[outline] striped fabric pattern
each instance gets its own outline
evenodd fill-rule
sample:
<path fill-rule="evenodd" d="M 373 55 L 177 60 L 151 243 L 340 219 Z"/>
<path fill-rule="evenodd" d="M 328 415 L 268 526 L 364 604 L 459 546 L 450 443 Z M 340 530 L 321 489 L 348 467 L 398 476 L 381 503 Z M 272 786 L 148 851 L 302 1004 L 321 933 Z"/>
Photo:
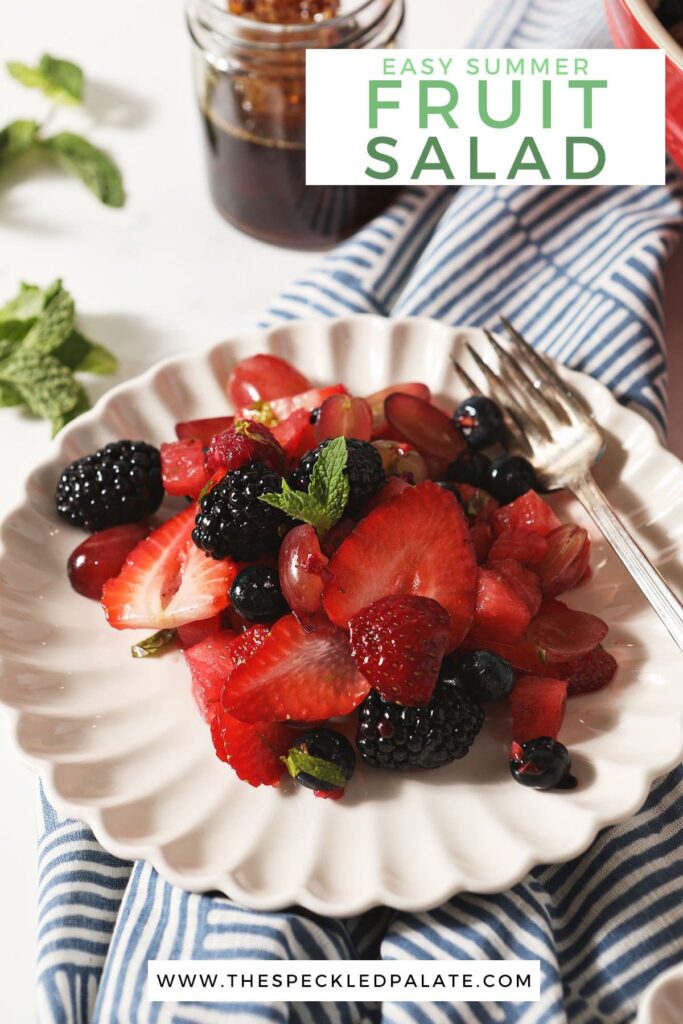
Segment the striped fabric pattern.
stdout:
<path fill-rule="evenodd" d="M 38 982 L 40 1024 L 216 1024 L 221 1021 L 314 1024 L 625 1024 L 633 1019 L 639 995 L 653 978 L 683 957 L 683 768 L 656 784 L 643 810 L 631 821 L 603 831 L 589 851 L 568 864 L 538 868 L 509 892 L 488 896 L 464 894 L 425 914 L 394 913 L 383 908 L 351 920 L 327 920 L 297 908 L 272 914 L 248 912 L 218 894 L 193 895 L 168 885 L 146 863 L 129 864 L 107 854 L 83 825 L 59 818 L 41 793 Z M 663 434 L 666 422 L 666 363 L 662 329 L 662 267 L 683 225 L 683 187 L 672 170 L 666 188 L 518 188 L 408 189 L 393 207 L 276 300 L 265 322 L 362 312 L 432 316 L 454 324 L 495 325 L 500 312 L 507 314 L 540 349 L 604 381 L 622 401 L 643 412 Z M 542 1001 L 537 1004 L 252 1004 L 148 1004 L 144 986 L 148 958 L 305 958 L 539 958 L 543 969 Z M 481 46 L 606 45 L 600 0 L 506 0 L 476 39 Z"/>

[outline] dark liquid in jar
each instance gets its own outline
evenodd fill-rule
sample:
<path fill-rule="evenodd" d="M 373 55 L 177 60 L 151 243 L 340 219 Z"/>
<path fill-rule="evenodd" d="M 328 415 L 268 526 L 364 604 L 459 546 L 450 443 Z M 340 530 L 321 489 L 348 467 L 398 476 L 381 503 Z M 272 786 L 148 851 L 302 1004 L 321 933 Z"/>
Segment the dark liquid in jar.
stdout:
<path fill-rule="evenodd" d="M 210 188 L 214 204 L 226 219 L 244 232 L 278 245 L 303 249 L 324 249 L 349 236 L 385 209 L 398 192 L 398 188 L 385 186 L 306 186 L 305 181 L 305 145 L 303 139 L 290 138 L 298 132 L 289 132 L 289 138 L 272 137 L 277 133 L 259 132 L 235 123 L 234 97 L 225 106 L 225 117 L 214 94 L 211 111 L 203 110 Z"/>

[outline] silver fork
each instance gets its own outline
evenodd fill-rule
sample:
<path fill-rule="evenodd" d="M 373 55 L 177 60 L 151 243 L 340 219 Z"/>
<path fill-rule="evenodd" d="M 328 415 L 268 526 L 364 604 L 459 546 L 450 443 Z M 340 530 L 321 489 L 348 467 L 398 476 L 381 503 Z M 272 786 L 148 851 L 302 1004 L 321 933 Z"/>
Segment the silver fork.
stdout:
<path fill-rule="evenodd" d="M 533 464 L 541 487 L 550 490 L 566 488 L 573 492 L 600 529 L 679 647 L 683 651 L 683 606 L 618 517 L 594 479 L 591 470 L 605 446 L 600 431 L 578 396 L 505 318 L 501 318 L 511 341 L 511 350 L 504 348 L 490 331 L 484 331 L 498 358 L 501 372 L 496 373 L 468 342 L 466 348 L 487 382 L 489 392 L 504 412 L 510 452 L 526 457 Z M 481 393 L 481 389 L 454 359 L 455 369 L 471 393 Z"/>

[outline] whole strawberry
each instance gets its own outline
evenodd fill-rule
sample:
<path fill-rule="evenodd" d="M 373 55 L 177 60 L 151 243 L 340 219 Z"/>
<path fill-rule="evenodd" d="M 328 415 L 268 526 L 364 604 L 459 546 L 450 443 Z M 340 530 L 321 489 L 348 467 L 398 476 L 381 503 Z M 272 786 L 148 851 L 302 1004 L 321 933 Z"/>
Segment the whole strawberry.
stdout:
<path fill-rule="evenodd" d="M 238 419 L 231 427 L 215 436 L 207 449 L 206 462 L 208 469 L 212 472 L 222 468 L 229 471 L 241 468 L 253 461 L 257 461 L 279 472 L 283 471 L 285 464 L 285 454 L 281 446 L 268 428 L 259 422 Z"/>
<path fill-rule="evenodd" d="M 354 615 L 349 623 L 352 652 L 359 670 L 385 700 L 409 706 L 426 705 L 431 698 L 448 644 L 450 617 L 447 611 L 434 599 L 412 595 L 396 595 L 381 599 Z"/>

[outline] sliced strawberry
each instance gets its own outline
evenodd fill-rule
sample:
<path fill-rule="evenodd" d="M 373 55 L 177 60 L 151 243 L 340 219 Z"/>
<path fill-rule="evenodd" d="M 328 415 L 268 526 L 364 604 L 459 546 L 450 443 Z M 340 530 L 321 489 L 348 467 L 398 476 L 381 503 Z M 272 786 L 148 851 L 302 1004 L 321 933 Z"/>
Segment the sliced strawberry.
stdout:
<path fill-rule="evenodd" d="M 202 442 L 197 439 L 188 439 L 160 445 L 163 486 L 168 495 L 198 498 L 210 475 L 206 463 Z"/>
<path fill-rule="evenodd" d="M 464 514 L 455 496 L 429 481 L 405 490 L 391 501 L 375 509 L 364 518 L 335 553 L 328 568 L 332 578 L 324 590 L 323 605 L 330 619 L 344 629 L 354 614 L 383 597 L 399 594 L 414 594 L 435 599 L 444 607 L 451 617 L 449 650 L 459 645 L 470 627 L 474 613 L 476 593 L 476 562 Z"/>
<path fill-rule="evenodd" d="M 410 595 L 398 595 L 381 599 L 352 617 L 349 624 L 351 645 L 354 657 L 360 671 L 385 700 L 409 706 L 426 705 L 430 701 L 447 647 L 449 630 L 449 615 L 443 607 L 432 599 Z"/>
<path fill-rule="evenodd" d="M 253 461 L 257 461 L 279 472 L 283 470 L 285 465 L 285 454 L 279 443 L 268 428 L 259 422 L 236 419 L 232 427 L 214 437 L 207 449 L 206 462 L 210 473 L 222 468 L 229 472 L 243 467 Z"/>
<path fill-rule="evenodd" d="M 544 537 L 562 524 L 551 507 L 534 491 L 529 491 L 506 506 L 500 507 L 493 517 L 494 531 L 498 537 L 505 529 L 518 528 L 531 529 Z"/>
<path fill-rule="evenodd" d="M 211 721 L 219 704 L 223 690 L 235 666 L 230 649 L 236 634 L 230 630 L 225 630 L 207 637 L 185 651 L 185 658 L 191 673 L 194 697 L 202 717 L 207 721 Z"/>
<path fill-rule="evenodd" d="M 211 724 L 211 734 L 217 756 L 232 767 L 239 778 L 253 786 L 268 785 L 276 787 L 286 768 L 280 758 L 286 754 L 292 743 L 293 732 L 288 727 L 275 723 L 263 723 L 245 724 L 221 710 L 214 718 Z"/>
<path fill-rule="evenodd" d="M 194 505 L 168 521 L 133 549 L 118 576 L 105 583 L 102 594 L 102 602 L 109 624 L 118 629 L 133 628 L 159 629 L 172 628 L 214 615 L 226 608 L 229 602 L 229 589 L 238 568 L 231 560 L 213 560 L 193 544 L 191 535 L 195 519 Z"/>
<path fill-rule="evenodd" d="M 613 679 L 618 667 L 616 659 L 599 644 L 596 648 L 576 661 L 553 666 L 553 675 L 557 674 L 559 670 L 563 670 L 562 677 L 568 679 L 568 692 L 569 696 L 595 692 L 607 686 Z"/>
<path fill-rule="evenodd" d="M 499 506 L 499 502 L 483 489 L 474 487 L 465 483 L 455 482 L 451 485 L 459 495 L 467 515 L 471 522 L 480 521 L 490 525 Z"/>
<path fill-rule="evenodd" d="M 368 396 L 366 400 L 371 408 L 373 420 L 372 431 L 373 438 L 385 438 L 389 437 L 390 426 L 386 418 L 384 405 L 387 398 L 396 393 L 409 394 L 420 398 L 427 402 L 431 402 L 431 392 L 426 384 L 414 382 L 392 385 Z"/>
<path fill-rule="evenodd" d="M 178 629 L 178 638 L 182 649 L 185 650 L 220 632 L 221 630 L 221 615 L 217 614 L 206 619 L 192 622 L 182 625 Z"/>
<path fill-rule="evenodd" d="M 233 416 L 221 416 L 181 422 L 177 423 L 175 427 L 176 434 L 179 440 L 194 439 L 200 440 L 203 446 L 207 447 L 215 435 L 230 428 L 235 420 Z"/>
<path fill-rule="evenodd" d="M 223 706 L 227 712 L 247 722 L 291 720 L 305 722 L 317 721 L 348 714 L 358 706 L 369 692 L 370 686 L 357 669 L 346 633 L 332 628 L 306 633 L 294 615 L 287 615 L 277 622 L 262 645 L 248 662 L 236 668 L 223 695 Z"/>
<path fill-rule="evenodd" d="M 470 527 L 470 536 L 476 555 L 477 563 L 481 565 L 486 561 L 492 546 L 493 536 L 491 527 L 486 523 L 482 521 L 475 521 Z"/>
<path fill-rule="evenodd" d="M 310 389 L 311 385 L 309 380 L 289 363 L 280 357 L 268 354 L 259 354 L 240 360 L 233 368 L 228 379 L 227 392 L 230 399 L 236 407 L 250 405 L 257 402 L 266 401 L 296 394 Z"/>
<path fill-rule="evenodd" d="M 241 407 L 236 414 L 236 418 L 249 419 L 256 419 L 271 427 L 277 423 L 286 420 L 295 410 L 304 409 L 310 413 L 321 406 L 327 398 L 335 394 L 348 394 L 347 390 L 344 385 L 339 384 L 328 387 L 311 389 L 288 397 L 276 398 L 272 400 L 260 400 L 254 404 Z"/>
<path fill-rule="evenodd" d="M 386 418 L 399 436 L 406 439 L 422 454 L 434 457 L 448 463 L 454 460 L 466 447 L 466 443 L 462 436 L 456 429 L 450 416 L 429 402 L 417 396 L 394 391 L 385 401 L 384 405 Z"/>
<path fill-rule="evenodd" d="M 236 666 L 243 664 L 252 658 L 263 644 L 270 632 L 267 626 L 260 624 L 256 624 L 251 626 L 243 632 L 236 636 L 230 646 L 230 654 Z"/>
<path fill-rule="evenodd" d="M 467 645 L 476 644 L 487 649 L 489 640 L 513 643 L 521 639 L 531 620 L 531 614 L 525 602 L 511 585 L 489 569 L 480 566 L 477 577 L 476 606 L 471 629 L 467 636 Z"/>
<path fill-rule="evenodd" d="M 542 737 L 557 739 L 564 717 L 567 698 L 567 682 L 548 677 L 524 676 L 518 679 L 510 697 L 513 740 L 519 744 Z"/>
<path fill-rule="evenodd" d="M 311 422 L 311 413 L 305 409 L 298 409 L 293 412 L 285 419 L 276 424 L 272 429 L 272 433 L 285 452 L 288 464 L 293 466 L 301 459 L 306 452 L 316 447 L 314 426 Z"/>
<path fill-rule="evenodd" d="M 538 576 L 533 572 L 523 567 L 520 563 L 513 559 L 507 559 L 498 561 L 489 561 L 487 567 L 511 587 L 526 604 L 532 617 L 537 614 L 541 605 L 542 596 L 541 591 L 541 584 Z"/>
<path fill-rule="evenodd" d="M 354 530 L 356 526 L 356 522 L 349 518 L 345 518 L 336 523 L 320 540 L 320 545 L 323 553 L 329 560 L 346 539 Z"/>
<path fill-rule="evenodd" d="M 510 528 L 502 531 L 496 538 L 491 549 L 489 558 L 493 561 L 498 561 L 506 559 L 514 559 L 523 565 L 536 566 L 544 557 L 548 549 L 548 540 L 530 528 Z"/>
<path fill-rule="evenodd" d="M 591 614 L 575 610 L 556 600 L 544 600 L 538 615 L 532 620 L 526 635 L 538 652 L 540 657 L 549 661 L 571 660 L 586 654 L 593 650 L 606 636 L 608 627 L 602 620 Z"/>
<path fill-rule="evenodd" d="M 399 477 L 389 477 L 386 484 L 373 496 L 364 508 L 365 514 L 380 506 L 390 501 L 411 486 L 407 481 Z"/>
<path fill-rule="evenodd" d="M 566 524 L 549 533 L 546 538 L 548 549 L 543 559 L 536 568 L 541 580 L 544 597 L 555 597 L 577 585 L 583 576 L 589 563 L 591 546 L 590 539 L 586 530 L 573 524 Z"/>

